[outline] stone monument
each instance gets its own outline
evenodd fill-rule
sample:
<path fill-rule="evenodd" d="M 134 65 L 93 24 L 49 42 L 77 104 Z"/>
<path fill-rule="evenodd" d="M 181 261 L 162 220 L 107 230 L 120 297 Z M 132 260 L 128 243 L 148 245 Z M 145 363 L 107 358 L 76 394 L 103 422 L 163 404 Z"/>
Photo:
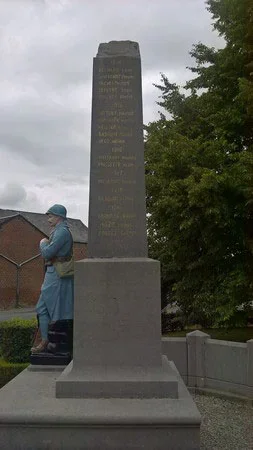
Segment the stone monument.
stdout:
<path fill-rule="evenodd" d="M 107 44 L 101 44 L 94 62 L 92 116 L 90 189 L 88 258 L 75 264 L 75 296 L 73 360 L 57 378 L 52 368 L 25 371 L 1 391 L 0 405 L 5 401 L 5 408 L 0 410 L 0 447 L 5 450 L 4 439 L 12 439 L 13 449 L 35 449 L 54 448 L 58 449 L 121 450 L 135 449 L 160 450 L 199 450 L 200 415 L 173 363 L 161 355 L 160 300 L 160 271 L 159 262 L 148 258 L 146 225 L 141 73 L 139 47 L 137 43 L 128 41 L 118 42 L 113 41 Z M 27 395 L 21 395 L 27 406 L 26 412 L 16 400 L 14 413 L 10 412 L 15 401 L 12 392 L 20 389 L 26 383 Z"/>
<path fill-rule="evenodd" d="M 56 383 L 56 392 L 58 397 L 129 397 L 163 397 L 169 395 L 177 397 L 177 382 L 166 360 L 162 362 L 161 351 L 160 303 L 160 281 L 159 262 L 148 259 L 146 223 L 144 158 L 140 55 L 138 44 L 126 41 L 100 45 L 97 56 L 94 61 L 92 118 L 88 253 L 88 258 L 77 265 L 75 271 L 75 291 L 74 342 L 79 344 L 73 350 L 73 362 Z"/>

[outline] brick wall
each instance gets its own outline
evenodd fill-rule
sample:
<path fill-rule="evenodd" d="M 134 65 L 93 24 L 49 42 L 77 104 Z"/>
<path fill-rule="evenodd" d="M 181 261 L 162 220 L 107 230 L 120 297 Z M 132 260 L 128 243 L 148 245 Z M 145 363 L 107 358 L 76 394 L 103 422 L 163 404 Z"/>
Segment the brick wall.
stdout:
<path fill-rule="evenodd" d="M 0 257 L 0 309 L 5 309 L 14 307 L 16 295 L 16 267 L 4 259 Z"/>
<path fill-rule="evenodd" d="M 35 304 L 39 294 L 40 288 L 43 278 L 44 271 L 42 259 L 40 255 L 38 258 L 21 266 L 19 268 L 4 258 L 0 256 L 0 308 L 5 309 L 14 308 L 17 298 L 17 290 L 19 285 L 19 304 L 30 305 Z M 3 223 L 0 229 L 0 254 L 20 265 L 31 258 L 39 254 L 38 242 L 46 236 L 34 227 L 21 216 L 17 216 L 10 220 Z"/>
<path fill-rule="evenodd" d="M 27 306 L 34 306 L 38 299 L 44 275 L 44 264 L 41 256 L 24 264 L 22 263 L 39 254 L 39 241 L 46 236 L 22 217 L 18 216 L 6 222 L 4 222 L 0 228 L 0 253 L 17 264 L 23 265 L 17 270 L 16 266 L 4 258 L 0 256 L 0 309 L 9 309 L 15 307 L 17 292 L 17 287 L 19 292 L 19 304 Z M 74 259 L 78 260 L 86 257 L 86 245 L 81 243 L 74 243 Z"/>

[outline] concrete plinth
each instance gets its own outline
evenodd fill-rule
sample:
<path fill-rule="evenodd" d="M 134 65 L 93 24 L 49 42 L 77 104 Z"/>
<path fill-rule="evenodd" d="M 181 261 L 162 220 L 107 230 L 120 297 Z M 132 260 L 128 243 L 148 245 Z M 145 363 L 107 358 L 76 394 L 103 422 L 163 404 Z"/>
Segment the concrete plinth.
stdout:
<path fill-rule="evenodd" d="M 56 384 L 56 397 L 105 398 L 177 398 L 178 394 L 177 382 L 166 358 L 161 356 L 161 326 L 159 317 L 160 305 L 159 299 L 160 291 L 160 262 L 147 258 L 91 258 L 76 263 L 75 274 L 75 297 L 74 342 L 73 361 L 66 369 Z"/>
<path fill-rule="evenodd" d="M 75 292 L 73 369 L 84 370 L 88 367 L 126 367 L 141 366 L 145 368 L 157 367 L 162 365 L 161 354 L 160 291 L 160 262 L 147 258 L 88 258 L 75 263 Z"/>
<path fill-rule="evenodd" d="M 109 368 L 101 367 L 95 371 L 94 367 L 88 368 L 83 372 L 72 370 L 72 363 L 67 367 L 56 382 L 56 397 L 61 398 L 168 398 L 178 398 L 178 382 L 173 369 L 170 363 L 164 355 L 162 368 L 145 370 L 141 367 L 127 368 L 113 367 Z"/>
<path fill-rule="evenodd" d="M 199 450 L 200 415 L 191 397 L 172 363 L 174 373 L 178 381 L 178 399 L 169 398 L 157 399 L 91 399 L 75 398 L 59 399 L 55 398 L 55 382 L 59 375 L 54 371 L 33 371 L 25 370 L 0 390 L 0 450 L 107 450 L 111 449 L 118 450 L 142 449 L 149 450 Z"/>

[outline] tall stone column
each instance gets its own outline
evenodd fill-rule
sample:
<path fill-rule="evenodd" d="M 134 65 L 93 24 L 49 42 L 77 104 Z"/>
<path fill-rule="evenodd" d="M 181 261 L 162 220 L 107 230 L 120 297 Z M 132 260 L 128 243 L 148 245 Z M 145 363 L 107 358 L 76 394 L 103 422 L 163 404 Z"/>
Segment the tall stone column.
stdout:
<path fill-rule="evenodd" d="M 160 262 L 148 259 L 147 247 L 143 129 L 140 49 L 137 43 L 126 41 L 100 45 L 93 65 L 93 82 L 90 183 L 88 258 L 76 264 L 75 271 L 75 306 L 73 363 L 56 383 L 56 393 L 59 398 L 72 396 L 81 397 L 160 397 L 167 395 L 175 398 L 178 394 L 176 381 L 170 371 L 167 360 L 162 358 L 161 350 L 160 301 Z"/>
<path fill-rule="evenodd" d="M 91 134 L 91 152 L 88 253 L 90 258 L 133 257 L 147 257 L 146 209 L 145 204 L 145 185 L 142 102 L 141 75 L 141 64 L 138 44 L 133 42 L 114 42 L 99 45 L 97 57 L 94 58 L 93 77 L 92 121 Z"/>

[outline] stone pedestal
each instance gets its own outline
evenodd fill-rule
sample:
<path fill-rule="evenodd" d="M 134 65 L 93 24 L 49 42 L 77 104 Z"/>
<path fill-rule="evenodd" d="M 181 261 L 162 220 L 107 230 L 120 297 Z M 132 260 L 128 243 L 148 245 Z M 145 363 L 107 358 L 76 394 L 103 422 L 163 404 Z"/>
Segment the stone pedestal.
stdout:
<path fill-rule="evenodd" d="M 0 450 L 46 450 L 51 449 L 70 450 L 199 450 L 200 432 L 200 415 L 173 363 L 161 356 L 159 262 L 146 258 L 95 258 L 76 262 L 75 277 L 75 305 L 73 362 L 61 373 L 62 368 L 46 366 L 32 365 L 0 390 Z"/>
<path fill-rule="evenodd" d="M 134 397 L 138 398 L 167 397 L 177 398 L 177 384 L 166 360 L 162 361 L 161 348 L 160 305 L 158 300 L 160 295 L 160 279 L 159 262 L 146 258 L 95 258 L 77 262 L 75 268 L 75 293 L 74 342 L 78 343 L 74 346 L 73 361 L 56 383 L 56 397 Z"/>
<path fill-rule="evenodd" d="M 54 366 L 54 371 L 47 370 L 33 371 L 27 369 L 0 390 L 0 450 L 129 450 L 199 450 L 199 441 L 200 415 L 190 395 L 172 363 L 170 368 L 177 377 L 178 385 L 178 398 L 149 399 L 117 398 L 109 399 L 55 398 L 55 382 L 59 374 Z"/>

